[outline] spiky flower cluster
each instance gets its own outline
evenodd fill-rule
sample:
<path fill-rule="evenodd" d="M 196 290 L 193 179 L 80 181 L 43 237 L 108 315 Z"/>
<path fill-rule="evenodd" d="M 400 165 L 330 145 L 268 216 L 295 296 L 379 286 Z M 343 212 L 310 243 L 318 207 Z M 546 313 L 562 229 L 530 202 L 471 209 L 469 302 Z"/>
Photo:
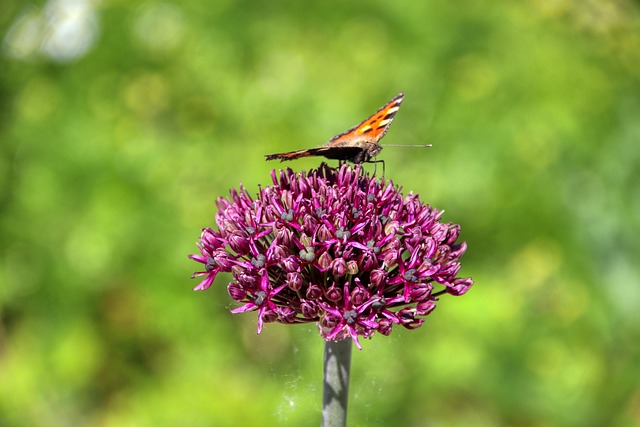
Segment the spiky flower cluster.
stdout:
<path fill-rule="evenodd" d="M 210 287 L 219 272 L 232 272 L 234 280 L 228 286 L 229 296 L 243 304 L 232 313 L 258 310 L 258 334 L 266 322 L 295 323 L 318 322 L 321 336 L 326 340 L 340 340 L 350 336 L 359 347 L 358 336 L 369 338 L 376 332 L 389 336 L 394 323 L 413 330 L 422 324 L 442 294 L 463 295 L 473 283 L 472 278 L 456 278 L 460 268 L 459 260 L 466 250 L 466 243 L 456 243 L 461 228 L 456 224 L 439 222 L 442 212 L 422 203 L 416 193 L 403 197 L 399 188 L 387 181 L 366 175 L 359 166 L 334 169 L 324 164 L 319 169 L 304 173 L 295 173 L 290 169 L 272 173 L 273 185 L 260 189 L 256 200 L 241 186 L 239 191 L 232 190 L 230 199 L 218 198 L 217 231 L 210 228 L 203 229 L 198 245 L 201 253 L 189 257 L 204 265 L 204 270 L 193 274 L 205 277 L 195 289 L 204 290 Z"/>

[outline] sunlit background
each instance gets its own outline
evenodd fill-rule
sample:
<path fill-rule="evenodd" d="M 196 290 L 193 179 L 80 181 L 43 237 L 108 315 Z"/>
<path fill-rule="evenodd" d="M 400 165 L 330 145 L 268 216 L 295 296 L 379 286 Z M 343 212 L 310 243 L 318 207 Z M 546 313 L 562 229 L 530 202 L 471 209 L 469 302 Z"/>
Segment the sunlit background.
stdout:
<path fill-rule="evenodd" d="M 466 296 L 444 298 L 422 328 L 375 337 L 354 353 L 349 418 L 351 426 L 640 426 L 640 3 L 632 0 L 533 0 L 518 2 L 414 0 L 357 2 L 245 1 L 2 0 L 0 7 L 0 426 L 316 426 L 320 423 L 322 344 L 314 325 L 290 326 L 269 323 L 258 337 L 255 314 L 231 315 L 224 274 L 207 292 L 192 292 L 198 282 L 188 277 L 199 266 L 188 259 L 202 227 L 212 225 L 216 198 L 242 182 L 254 193 L 278 164 L 264 162 L 264 154 L 316 146 L 361 121 L 401 90 L 407 94 L 384 143 L 434 145 L 431 149 L 388 147 L 382 151 L 387 177 L 445 212 L 444 220 L 459 223 L 469 247 L 461 271 L 477 283 Z M 289 165 L 300 170 L 317 166 L 319 159 L 303 159 Z"/>

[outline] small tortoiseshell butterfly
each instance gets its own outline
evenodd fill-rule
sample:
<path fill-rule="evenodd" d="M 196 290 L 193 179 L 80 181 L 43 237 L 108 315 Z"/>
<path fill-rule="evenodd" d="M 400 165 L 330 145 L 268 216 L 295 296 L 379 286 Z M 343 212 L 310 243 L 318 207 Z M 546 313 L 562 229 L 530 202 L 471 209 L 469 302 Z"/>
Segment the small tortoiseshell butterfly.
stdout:
<path fill-rule="evenodd" d="M 373 115 L 354 127 L 334 137 L 321 147 L 295 151 L 266 155 L 266 160 L 280 159 L 281 161 L 290 160 L 311 156 L 323 156 L 329 159 L 336 159 L 342 161 L 348 161 L 358 164 L 371 161 L 383 148 L 378 142 L 386 133 L 395 115 L 399 109 L 404 97 L 404 93 L 399 93 Z"/>

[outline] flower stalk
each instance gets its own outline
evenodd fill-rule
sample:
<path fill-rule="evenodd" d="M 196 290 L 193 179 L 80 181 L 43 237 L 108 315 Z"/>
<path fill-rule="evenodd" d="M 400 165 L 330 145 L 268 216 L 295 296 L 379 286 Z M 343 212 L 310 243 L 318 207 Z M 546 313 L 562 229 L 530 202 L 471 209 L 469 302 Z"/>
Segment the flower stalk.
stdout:
<path fill-rule="evenodd" d="M 342 427 L 346 426 L 347 409 L 352 346 L 352 340 L 348 338 L 338 341 L 326 341 L 324 348 L 324 371 L 323 394 L 322 427 Z"/>

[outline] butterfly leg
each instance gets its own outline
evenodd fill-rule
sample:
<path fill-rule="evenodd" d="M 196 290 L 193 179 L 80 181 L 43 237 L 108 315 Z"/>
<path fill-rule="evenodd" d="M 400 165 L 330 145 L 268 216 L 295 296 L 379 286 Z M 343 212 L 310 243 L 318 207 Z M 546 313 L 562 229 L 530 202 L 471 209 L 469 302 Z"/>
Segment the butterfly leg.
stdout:
<path fill-rule="evenodd" d="M 379 160 L 375 159 L 373 160 L 369 160 L 365 162 L 368 163 L 373 163 L 374 165 L 374 171 L 373 175 L 377 174 L 376 173 L 377 167 L 377 163 L 382 163 L 383 171 L 382 175 L 384 178 L 385 174 L 385 164 L 384 160 Z"/>

